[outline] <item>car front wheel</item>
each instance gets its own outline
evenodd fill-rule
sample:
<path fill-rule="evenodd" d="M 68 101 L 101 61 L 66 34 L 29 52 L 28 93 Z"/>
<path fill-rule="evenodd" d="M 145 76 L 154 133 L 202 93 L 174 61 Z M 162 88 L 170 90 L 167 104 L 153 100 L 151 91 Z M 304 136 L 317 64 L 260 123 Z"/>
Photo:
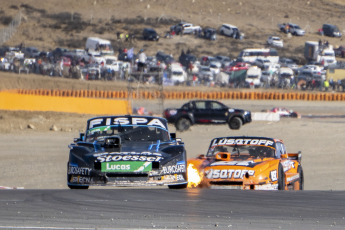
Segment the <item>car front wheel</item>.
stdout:
<path fill-rule="evenodd" d="M 187 188 L 187 185 L 189 184 L 182 184 L 178 185 L 168 185 L 168 188 L 171 189 L 183 189 Z"/>
<path fill-rule="evenodd" d="M 285 190 L 285 175 L 284 170 L 281 164 L 279 164 L 278 169 L 278 190 Z"/>
<path fill-rule="evenodd" d="M 241 118 L 237 117 L 234 117 L 230 119 L 229 124 L 230 129 L 234 129 L 236 130 L 240 129 L 242 125 L 242 121 Z"/>
<path fill-rule="evenodd" d="M 67 186 L 71 189 L 87 189 L 90 187 L 88 186 L 79 186 L 69 185 Z"/>
<path fill-rule="evenodd" d="M 185 118 L 181 118 L 179 119 L 178 119 L 175 125 L 176 129 L 179 131 L 185 131 L 189 129 L 191 125 L 191 123 L 189 119 Z"/>

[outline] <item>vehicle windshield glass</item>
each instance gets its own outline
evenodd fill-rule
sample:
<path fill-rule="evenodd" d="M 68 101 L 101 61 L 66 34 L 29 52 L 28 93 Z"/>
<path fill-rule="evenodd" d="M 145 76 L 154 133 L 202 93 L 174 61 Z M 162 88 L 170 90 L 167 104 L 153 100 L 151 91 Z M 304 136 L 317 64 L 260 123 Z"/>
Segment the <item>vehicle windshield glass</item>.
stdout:
<path fill-rule="evenodd" d="M 332 52 L 326 52 L 325 51 L 324 56 L 328 56 L 333 57 L 334 55 L 334 53 Z"/>
<path fill-rule="evenodd" d="M 172 74 L 175 75 L 181 76 L 184 74 L 180 71 L 173 71 Z"/>
<path fill-rule="evenodd" d="M 169 141 L 170 137 L 168 131 L 159 127 L 151 126 L 141 126 L 123 125 L 119 126 L 118 125 L 114 126 L 102 126 L 87 130 L 86 135 L 86 142 L 100 141 L 101 142 L 105 140 L 103 139 L 110 136 L 119 135 L 122 141 L 136 141 L 134 142 L 141 141 Z"/>
<path fill-rule="evenodd" d="M 231 158 L 245 160 L 247 159 L 264 158 L 274 157 L 274 148 L 268 146 L 254 145 L 218 145 L 211 148 L 210 148 L 207 154 L 208 157 L 215 156 L 217 153 L 222 152 L 229 153 L 231 154 Z"/>
<path fill-rule="evenodd" d="M 106 64 L 108 65 L 115 64 L 116 61 L 111 59 L 106 59 Z"/>

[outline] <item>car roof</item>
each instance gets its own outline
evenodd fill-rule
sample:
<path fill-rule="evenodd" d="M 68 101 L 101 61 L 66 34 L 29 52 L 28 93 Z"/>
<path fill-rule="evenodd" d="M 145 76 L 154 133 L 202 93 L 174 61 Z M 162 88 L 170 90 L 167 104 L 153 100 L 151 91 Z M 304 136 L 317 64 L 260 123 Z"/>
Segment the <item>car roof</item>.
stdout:
<path fill-rule="evenodd" d="M 227 26 L 232 28 L 236 28 L 238 27 L 230 24 L 223 23 L 222 26 Z"/>
<path fill-rule="evenodd" d="M 203 101 L 208 102 L 217 102 L 223 104 L 222 102 L 215 100 L 201 99 L 197 99 L 199 100 L 192 100 L 184 104 L 195 102 L 205 102 Z"/>

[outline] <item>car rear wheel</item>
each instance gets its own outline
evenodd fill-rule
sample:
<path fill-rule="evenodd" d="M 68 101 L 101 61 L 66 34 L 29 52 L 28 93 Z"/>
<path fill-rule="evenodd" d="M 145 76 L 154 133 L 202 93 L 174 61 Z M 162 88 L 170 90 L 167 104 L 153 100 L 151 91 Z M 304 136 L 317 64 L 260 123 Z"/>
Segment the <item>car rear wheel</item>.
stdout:
<path fill-rule="evenodd" d="M 175 125 L 176 129 L 179 131 L 185 131 L 189 129 L 191 125 L 191 123 L 189 119 L 185 118 L 181 118 L 179 119 L 178 119 Z"/>
<path fill-rule="evenodd" d="M 285 175 L 284 170 L 281 164 L 279 164 L 278 169 L 278 190 L 285 190 Z"/>
<path fill-rule="evenodd" d="M 303 170 L 301 166 L 299 166 L 297 171 L 299 175 L 299 180 L 295 182 L 294 183 L 294 190 L 304 190 L 304 179 Z"/>
<path fill-rule="evenodd" d="M 229 122 L 229 127 L 230 129 L 234 129 L 236 130 L 240 129 L 242 125 L 242 121 L 241 118 L 237 117 L 233 117 Z"/>

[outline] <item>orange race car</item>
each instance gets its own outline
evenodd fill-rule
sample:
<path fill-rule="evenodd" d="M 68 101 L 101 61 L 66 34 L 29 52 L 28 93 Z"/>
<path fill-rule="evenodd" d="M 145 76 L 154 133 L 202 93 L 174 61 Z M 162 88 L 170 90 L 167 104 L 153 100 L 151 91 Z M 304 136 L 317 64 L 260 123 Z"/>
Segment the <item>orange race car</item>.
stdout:
<path fill-rule="evenodd" d="M 189 187 L 200 187 L 223 188 L 251 190 L 303 190 L 304 178 L 301 163 L 301 152 L 295 153 L 287 153 L 285 146 L 282 140 L 263 137 L 241 136 L 231 136 L 225 137 L 214 138 L 211 142 L 207 154 L 188 160 L 188 183 Z"/>

